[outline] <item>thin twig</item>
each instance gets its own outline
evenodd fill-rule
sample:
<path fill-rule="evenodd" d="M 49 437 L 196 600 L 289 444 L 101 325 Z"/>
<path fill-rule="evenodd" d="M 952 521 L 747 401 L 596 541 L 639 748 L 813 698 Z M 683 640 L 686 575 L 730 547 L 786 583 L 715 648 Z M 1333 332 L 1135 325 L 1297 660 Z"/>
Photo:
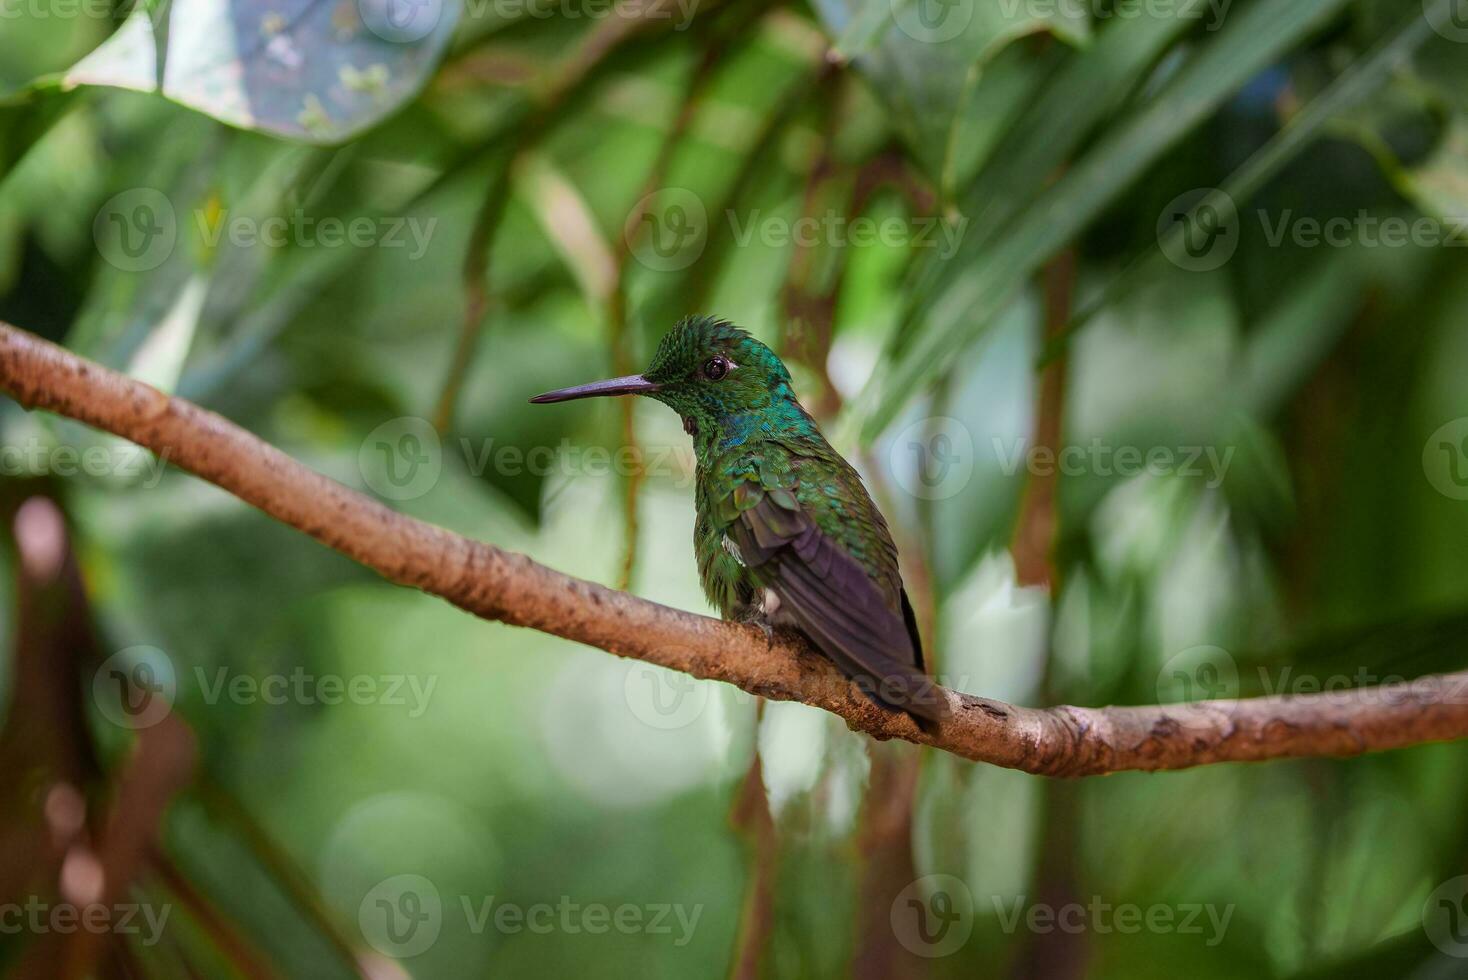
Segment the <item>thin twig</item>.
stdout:
<path fill-rule="evenodd" d="M 212 818 L 229 827 L 245 845 L 275 883 L 316 931 L 333 949 L 346 967 L 364 976 L 358 952 L 345 937 L 344 933 L 309 878 L 292 857 L 269 833 L 240 799 L 230 790 L 205 772 L 200 775 L 195 787 L 195 794 Z"/>
<path fill-rule="evenodd" d="M 1029 474 L 1012 545 L 1018 584 L 1048 588 L 1052 609 L 1060 604 L 1063 572 L 1058 554 L 1061 528 L 1058 512 L 1059 482 L 1056 470 Z M 1062 907 L 1079 899 L 1076 871 L 1082 786 L 1057 782 L 1044 788 L 1039 838 L 1041 843 L 1034 871 L 1033 891 L 1052 907 Z M 1010 971 L 1013 977 L 1045 976 L 1063 980 L 1085 976 L 1090 950 L 1089 938 L 1081 933 L 1048 938 L 1030 934 L 1022 944 Z M 1042 366 L 1034 429 L 1035 445 L 1059 456 L 1063 435 L 1067 387 L 1067 360 L 1062 356 Z M 1044 268 L 1044 342 L 1058 336 L 1070 318 L 1075 289 L 1077 266 L 1075 248 L 1067 248 L 1056 255 Z M 1045 704 L 1056 704 L 1061 686 L 1054 634 L 1056 615 L 1048 617 L 1049 642 L 1046 647 L 1041 691 Z"/>
<path fill-rule="evenodd" d="M 612 237 L 616 281 L 606 303 L 614 375 L 633 373 L 628 326 L 627 282 L 632 252 L 646 231 L 643 203 L 661 187 L 674 153 L 696 114 L 699 100 L 705 92 L 726 46 L 717 42 L 706 46 L 685 87 L 685 96 L 642 186 L 634 212 L 629 217 L 623 233 Z M 620 399 L 623 446 L 631 450 L 634 462 L 625 485 L 624 512 L 625 542 L 623 563 L 618 579 L 618 588 L 625 591 L 631 587 L 638 556 L 640 491 L 645 478 L 644 459 L 637 449 L 634 399 Z"/>
<path fill-rule="evenodd" d="M 463 268 L 465 311 L 459 336 L 434 415 L 434 425 L 441 433 L 450 429 L 462 386 L 479 340 L 490 305 L 489 256 L 509 198 L 510 178 L 520 160 L 537 146 L 566 115 L 564 109 L 613 50 L 649 28 L 663 26 L 676 11 L 672 0 L 652 0 L 628 6 L 598 25 L 574 51 L 543 79 L 521 106 L 514 125 L 497 127 L 496 134 L 515 132 L 514 145 L 487 189 L 470 236 Z M 699 12 L 706 15 L 716 3 Z"/>
<path fill-rule="evenodd" d="M 510 186 L 510 174 L 514 160 L 513 155 L 496 170 L 486 191 L 471 232 L 462 269 L 464 292 L 464 311 L 460 332 L 434 415 L 434 426 L 440 433 L 447 432 L 452 425 L 460 392 L 475 352 L 484 322 L 489 312 L 489 253 L 508 202 Z"/>
<path fill-rule="evenodd" d="M 281 974 L 267 963 L 262 954 L 240 933 L 236 927 L 174 862 L 163 850 L 155 847 L 149 858 L 150 867 L 169 892 L 190 911 L 204 933 L 209 936 L 214 946 L 249 980 L 268 980 Z"/>
<path fill-rule="evenodd" d="M 1058 474 L 1052 469 L 1046 472 L 1031 474 L 1027 481 L 1012 544 L 1017 579 L 1020 585 L 1048 587 L 1053 597 L 1059 595 L 1059 584 L 1054 552 L 1058 545 L 1059 525 L 1057 510 Z M 1066 358 L 1062 355 L 1044 365 L 1041 372 L 1034 439 L 1036 451 L 1048 451 L 1053 459 L 1060 453 L 1065 400 Z M 1063 331 L 1070 318 L 1076 275 L 1076 257 L 1073 249 L 1064 249 L 1044 269 L 1045 315 L 1044 341 L 1047 345 Z"/>

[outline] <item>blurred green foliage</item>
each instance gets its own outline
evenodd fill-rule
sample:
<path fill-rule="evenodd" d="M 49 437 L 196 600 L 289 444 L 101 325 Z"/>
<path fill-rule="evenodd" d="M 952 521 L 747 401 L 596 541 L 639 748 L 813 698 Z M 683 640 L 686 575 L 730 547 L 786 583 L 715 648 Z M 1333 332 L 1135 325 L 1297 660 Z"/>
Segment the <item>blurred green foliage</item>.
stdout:
<path fill-rule="evenodd" d="M 420 517 L 589 578 L 614 583 L 634 540 L 633 591 L 698 610 L 686 436 L 658 405 L 631 408 L 650 472 L 640 484 L 615 462 L 628 432 L 618 405 L 532 408 L 529 394 L 639 365 L 676 316 L 706 310 L 734 320 L 781 350 L 842 449 L 860 461 L 935 609 L 937 661 L 953 687 L 1027 703 L 1109 704 L 1297 691 L 1468 667 L 1468 76 L 1468 30 L 1460 1 L 1240 0 L 1227 4 L 820 0 L 779 3 L 342 3 L 187 0 L 173 7 L 0 0 L 0 318 L 208 406 L 319 470 Z M 862 740 L 814 709 L 770 703 L 494 624 L 396 588 L 184 474 L 156 474 L 113 439 L 7 403 L 0 411 L 7 513 L 34 492 L 54 496 L 67 516 L 99 639 L 82 666 L 89 735 L 114 773 L 133 742 L 90 685 L 97 660 L 143 644 L 163 651 L 176 677 L 175 707 L 201 740 L 200 779 L 168 813 L 164 845 L 180 873 L 259 958 L 290 976 L 723 975 L 750 929 L 761 854 L 773 854 L 771 928 L 757 943 L 765 977 L 877 976 L 864 954 L 895 956 L 902 976 L 1464 976 L 1468 940 L 1444 947 L 1434 890 L 1468 872 L 1463 745 L 1430 746 L 1375 757 L 1105 778 L 1071 786 L 927 756 L 895 863 L 876 859 L 862 810 L 889 790 Z M 142 873 L 136 894 L 178 910 L 160 943 L 124 942 L 146 976 L 229 975 L 241 962 L 175 881 Z M 924 875 L 954 875 L 969 893 L 964 942 L 941 957 L 902 929 L 903 891 Z M 1053 593 L 1018 583 L 1010 555 L 1026 487 L 1058 468 Z M 696 908 L 693 927 L 588 930 L 579 912 L 544 931 L 499 925 L 485 907 Z M 419 951 L 384 933 L 378 901 L 404 914 L 400 876 L 422 876 L 441 902 L 435 941 Z M 1064 372 L 1062 464 L 1031 455 L 1043 366 Z M 1228 913 L 1226 929 L 1118 928 L 1096 906 Z M 773 838 L 730 818 L 756 754 L 773 818 Z M 428 447 L 429 481 L 398 493 L 392 447 Z M 1020 910 L 1085 907 L 1080 929 L 1029 927 Z M 62 473 L 60 446 L 108 454 L 100 473 Z M 36 935 L 0 935 L 0 964 L 19 964 Z M 266 698 L 265 680 L 299 676 L 309 693 Z M 323 677 L 367 692 L 325 704 Z M 6 570 L 6 625 L 17 630 L 14 569 Z"/>

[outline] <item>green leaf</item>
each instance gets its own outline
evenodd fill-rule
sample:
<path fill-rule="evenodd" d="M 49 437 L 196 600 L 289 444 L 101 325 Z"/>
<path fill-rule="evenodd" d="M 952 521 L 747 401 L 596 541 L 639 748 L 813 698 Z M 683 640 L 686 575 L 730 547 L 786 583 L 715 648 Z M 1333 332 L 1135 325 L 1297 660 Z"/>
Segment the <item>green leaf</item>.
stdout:
<path fill-rule="evenodd" d="M 1241 11 L 1150 100 L 1108 134 L 1041 198 L 1035 201 L 993 245 L 969 238 L 941 268 L 931 289 L 923 289 L 912 318 L 923 320 L 901 351 L 879 370 L 855 404 L 852 423 L 860 425 L 862 439 L 873 439 L 928 377 L 981 334 L 1043 262 L 1072 239 L 1149 166 L 1243 84 L 1340 9 L 1347 0 L 1267 0 Z"/>
<path fill-rule="evenodd" d="M 393 112 L 422 87 L 454 30 L 459 6 L 439 0 L 410 4 L 397 0 L 327 3 L 320 0 L 290 0 L 272 5 L 260 0 L 192 0 L 152 16 L 139 9 L 103 44 L 65 74 L 64 86 L 96 85 L 155 92 L 235 126 L 314 143 L 334 143 L 346 140 Z"/>
<path fill-rule="evenodd" d="M 1045 31 L 1073 45 L 1085 45 L 1090 39 L 1090 21 L 1082 5 L 1056 4 L 1048 10 L 1025 10 L 1025 5 L 983 2 L 947 4 L 936 19 L 924 14 L 926 0 L 819 0 L 813 5 L 828 31 L 836 38 L 834 49 L 838 56 L 852 60 L 887 105 L 892 123 L 937 178 L 955 170 L 949 161 L 962 124 L 969 116 L 964 107 L 998 112 L 1003 119 L 1021 103 L 1033 54 L 1005 63 L 997 73 L 994 88 L 1002 93 L 1002 107 L 988 100 L 987 66 L 1019 39 Z"/>
<path fill-rule="evenodd" d="M 1418 167 L 1406 169 L 1401 175 L 1403 189 L 1424 213 L 1444 220 L 1461 236 L 1468 219 L 1468 116 L 1456 115 L 1451 120 L 1435 152 Z"/>
<path fill-rule="evenodd" d="M 111 26 L 106 18 L 86 15 L 67 18 L 58 17 L 45 4 L 9 1 L 0 5 L 0 99 L 21 92 L 40 78 L 59 72 L 102 42 Z"/>
<path fill-rule="evenodd" d="M 1389 76 L 1427 40 L 1432 30 L 1428 18 L 1408 17 L 1396 32 L 1349 68 L 1290 120 L 1288 124 L 1225 180 L 1223 187 L 1203 195 L 1190 211 L 1194 216 L 1207 206 L 1234 213 L 1240 204 L 1252 197 L 1321 131 L 1347 132 L 1373 153 L 1387 174 L 1410 197 L 1406 173 L 1379 135 L 1371 128 L 1349 122 L 1350 111 L 1379 92 Z M 1072 318 L 1063 336 L 1051 348 L 1064 344 L 1115 296 L 1150 278 L 1172 248 L 1179 244 L 1186 222 L 1176 222 L 1159 241 L 1160 249 L 1150 249 L 1109 282 L 1100 299 Z M 1047 360 L 1057 352 L 1049 349 L 1041 360 Z"/>
<path fill-rule="evenodd" d="M 1195 22 L 1184 7 L 1179 13 L 1160 14 L 1146 6 L 1136 23 L 1122 22 L 1100 33 L 1089 49 L 1074 56 L 1059 70 L 1005 138 L 960 202 L 961 209 L 973 222 L 970 233 L 975 244 L 986 240 L 1034 199 L 1104 117 L 1114 109 L 1179 35 Z"/>

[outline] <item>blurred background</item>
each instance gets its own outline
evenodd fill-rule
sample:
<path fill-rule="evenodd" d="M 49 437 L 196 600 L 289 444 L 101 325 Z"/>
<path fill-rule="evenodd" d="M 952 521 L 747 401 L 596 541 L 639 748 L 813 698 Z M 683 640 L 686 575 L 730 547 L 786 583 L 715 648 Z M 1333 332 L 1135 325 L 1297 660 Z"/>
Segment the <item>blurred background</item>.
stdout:
<path fill-rule="evenodd" d="M 805 403 L 862 473 L 893 525 L 930 651 L 950 686 L 1023 704 L 1139 704 L 1352 687 L 1468 666 L 1468 44 L 1464 0 L 332 0 L 0 0 L 0 318 L 223 414 L 316 469 L 420 518 L 661 602 L 707 613 L 692 557 L 691 453 L 676 416 L 651 401 L 528 406 L 534 392 L 640 368 L 678 316 L 711 312 L 746 327 L 784 356 Z M 0 967 L 18 976 L 1234 977 L 1468 977 L 1468 746 L 1059 783 L 854 736 L 835 718 L 476 619 L 378 577 L 129 444 L 7 401 L 0 408 L 4 648 L 0 655 Z"/>

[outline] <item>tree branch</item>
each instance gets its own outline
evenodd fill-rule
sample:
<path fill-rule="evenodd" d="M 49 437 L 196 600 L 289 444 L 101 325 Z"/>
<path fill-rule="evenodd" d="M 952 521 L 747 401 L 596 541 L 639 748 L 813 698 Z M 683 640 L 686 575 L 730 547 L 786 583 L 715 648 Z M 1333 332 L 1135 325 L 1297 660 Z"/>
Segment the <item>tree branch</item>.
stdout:
<path fill-rule="evenodd" d="M 23 405 L 52 411 L 129 439 L 376 571 L 389 580 L 434 594 L 479 617 L 531 628 L 703 678 L 728 682 L 758 696 L 803 702 L 837 714 L 853 729 L 881 739 L 900 738 L 977 760 L 1038 774 L 1078 776 L 1125 770 L 1177 769 L 1218 762 L 1313 756 L 1344 756 L 1468 736 L 1468 672 L 1430 676 L 1413 681 L 1345 692 L 1160 706 L 1032 709 L 945 691 L 953 715 L 929 735 L 907 717 L 877 707 L 796 637 L 782 636 L 769 646 L 757 629 L 680 611 L 556 572 L 529 559 L 404 516 L 305 467 L 232 423 L 184 400 L 169 396 L 8 325 L 0 324 L 0 387 Z"/>

